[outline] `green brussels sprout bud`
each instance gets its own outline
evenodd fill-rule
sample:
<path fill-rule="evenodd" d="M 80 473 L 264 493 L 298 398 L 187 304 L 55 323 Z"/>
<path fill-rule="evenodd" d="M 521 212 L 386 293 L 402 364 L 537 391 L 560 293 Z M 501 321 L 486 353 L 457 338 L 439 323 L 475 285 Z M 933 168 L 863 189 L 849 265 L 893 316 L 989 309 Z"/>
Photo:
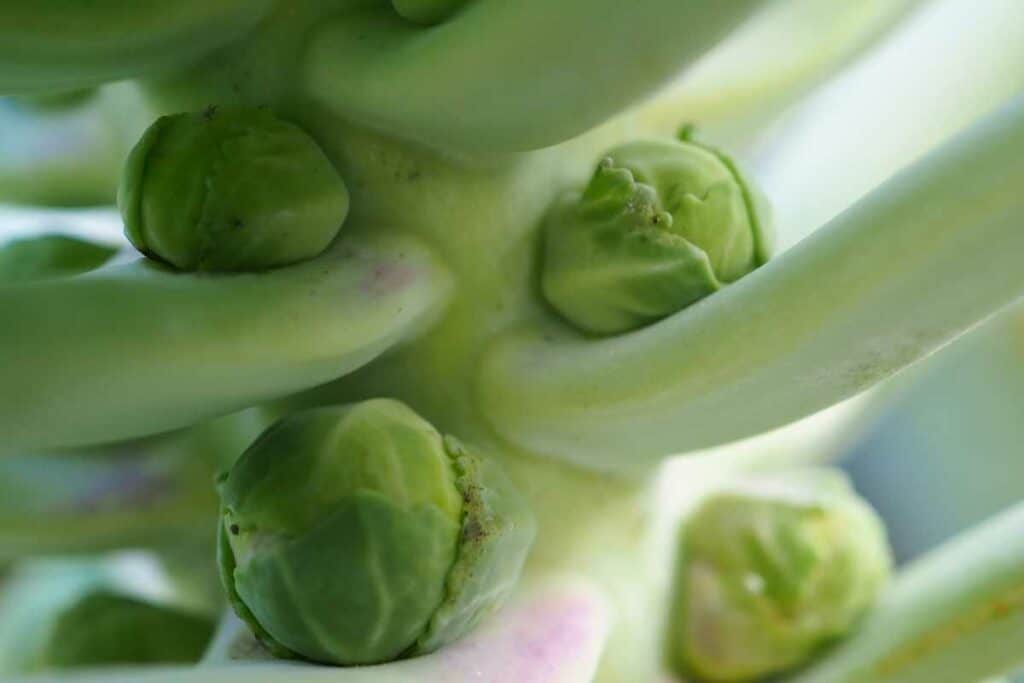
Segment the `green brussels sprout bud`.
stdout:
<path fill-rule="evenodd" d="M 720 682 L 751 681 L 798 666 L 822 646 L 850 631 L 876 598 L 890 574 L 891 558 L 884 529 L 875 512 L 852 490 L 844 476 L 832 470 L 813 470 L 800 473 L 752 480 L 714 494 L 704 500 L 682 526 L 669 633 L 669 655 L 676 669 L 687 677 Z"/>
<path fill-rule="evenodd" d="M 324 251 L 337 234 L 347 215 L 349 200 L 345 184 L 315 141 L 297 126 L 278 119 L 266 108 L 211 108 L 201 113 L 187 113 L 161 117 L 148 129 L 128 157 L 118 193 L 118 202 L 129 240 L 145 255 L 181 270 L 225 272 L 262 270 L 310 259 Z"/>
<path fill-rule="evenodd" d="M 760 194 L 744 179 L 733 162 L 718 152 L 686 140 L 636 141 L 611 150 L 600 163 L 583 193 L 568 193 L 555 203 L 545 219 L 542 289 L 549 303 L 564 317 L 588 334 L 618 334 L 650 324 L 678 311 L 751 272 L 768 260 L 770 211 Z"/>
<path fill-rule="evenodd" d="M 49 636 L 42 660 L 43 668 L 58 669 L 125 664 L 192 663 L 200 659 L 214 632 L 215 622 L 211 619 L 166 606 L 158 605 L 106 590 L 96 590 L 85 595 L 60 614 Z"/>
<path fill-rule="evenodd" d="M 219 483 L 222 502 L 219 553 L 222 578 L 235 610 L 273 654 L 343 665 L 378 663 L 433 651 L 463 635 L 499 606 L 514 587 L 535 531 L 530 511 L 494 463 L 477 457 L 450 437 L 444 437 L 404 404 L 393 400 L 377 399 L 349 406 L 319 408 L 294 414 L 276 423 L 258 438 Z"/>
<path fill-rule="evenodd" d="M 111 259 L 118 252 L 115 247 L 99 244 L 60 234 L 49 234 L 14 240 L 0 246 L 0 283 L 6 284 L 77 275 L 99 267 Z"/>
<path fill-rule="evenodd" d="M 445 20 L 466 4 L 468 0 L 392 0 L 392 6 L 401 17 L 411 22 L 422 25 L 435 25 Z"/>

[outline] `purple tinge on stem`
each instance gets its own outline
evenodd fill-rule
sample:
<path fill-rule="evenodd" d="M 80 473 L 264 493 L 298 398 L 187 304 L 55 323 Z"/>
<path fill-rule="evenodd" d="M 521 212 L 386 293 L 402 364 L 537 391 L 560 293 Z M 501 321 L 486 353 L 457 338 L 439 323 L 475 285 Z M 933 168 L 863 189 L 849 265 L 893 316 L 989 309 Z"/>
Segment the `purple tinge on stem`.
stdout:
<path fill-rule="evenodd" d="M 475 633 L 433 655 L 440 680 L 456 682 L 487 681 L 494 683 L 582 683 L 592 679 L 603 648 L 609 625 L 608 606 L 596 587 L 578 582 L 560 582 L 528 589 Z"/>

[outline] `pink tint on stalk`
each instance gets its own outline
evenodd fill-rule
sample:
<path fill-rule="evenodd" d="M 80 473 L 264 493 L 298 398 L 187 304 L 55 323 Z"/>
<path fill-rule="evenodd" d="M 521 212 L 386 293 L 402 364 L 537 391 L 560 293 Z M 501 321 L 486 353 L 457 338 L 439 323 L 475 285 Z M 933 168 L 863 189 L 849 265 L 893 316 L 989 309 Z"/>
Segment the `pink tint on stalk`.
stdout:
<path fill-rule="evenodd" d="M 528 590 L 473 634 L 433 655 L 440 680 L 458 683 L 590 683 L 602 651 L 609 624 L 608 608 L 596 588 L 585 584 L 559 583 Z"/>

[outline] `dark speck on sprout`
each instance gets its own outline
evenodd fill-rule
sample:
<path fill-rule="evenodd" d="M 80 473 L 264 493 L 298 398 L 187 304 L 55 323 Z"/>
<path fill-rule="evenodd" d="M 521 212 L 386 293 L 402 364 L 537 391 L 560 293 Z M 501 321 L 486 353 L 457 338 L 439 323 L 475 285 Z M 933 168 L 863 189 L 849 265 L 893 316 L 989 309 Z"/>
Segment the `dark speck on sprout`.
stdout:
<path fill-rule="evenodd" d="M 466 524 L 463 530 L 463 537 L 466 541 L 475 542 L 481 539 L 485 535 L 482 526 L 475 520 L 469 520 Z"/>
<path fill-rule="evenodd" d="M 237 524 L 234 524 L 230 525 L 229 530 L 232 535 L 238 535 L 240 530 L 239 531 L 239 527 Z"/>

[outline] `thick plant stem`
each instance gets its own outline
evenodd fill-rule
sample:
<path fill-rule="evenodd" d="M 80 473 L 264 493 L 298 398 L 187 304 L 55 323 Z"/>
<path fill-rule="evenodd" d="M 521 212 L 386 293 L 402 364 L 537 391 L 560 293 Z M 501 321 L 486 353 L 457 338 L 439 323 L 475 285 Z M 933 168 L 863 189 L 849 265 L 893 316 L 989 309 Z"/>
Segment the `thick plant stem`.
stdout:
<path fill-rule="evenodd" d="M 745 279 L 659 323 L 637 332 L 604 340 L 586 339 L 565 329 L 534 329 L 511 335 L 486 354 L 479 386 L 482 408 L 500 434 L 521 446 L 599 468 L 647 466 L 664 454 L 702 448 L 748 436 L 808 415 L 854 394 L 929 353 L 1018 297 L 1024 288 L 1018 254 L 1024 252 L 1024 199 L 1017 182 L 1024 172 L 1024 99 L 1018 99 L 870 194 L 811 237 Z M 630 462 L 623 462 L 620 453 L 632 453 Z"/>
<path fill-rule="evenodd" d="M 790 683 L 930 683 L 937 681 L 975 681 L 1009 672 L 1024 662 L 1024 522 L 1024 505 L 1018 505 L 979 527 L 943 545 L 905 570 L 858 632 L 801 675 L 786 679 Z"/>
<path fill-rule="evenodd" d="M 181 0 L 174 2 L 147 0 L 36 0 L 32 2 L 1 0 L 0 5 L 0 93 L 9 94 L 80 88 L 148 73 L 185 63 L 240 36 L 255 25 L 271 6 L 271 0 Z"/>
<path fill-rule="evenodd" d="M 784 0 L 772 4 L 715 48 L 677 82 L 671 85 L 639 114 L 642 119 L 665 134 L 672 135 L 679 129 L 681 116 L 698 127 L 702 140 L 715 143 L 734 152 L 753 143 L 788 108 L 816 86 L 867 52 L 921 4 L 923 0 L 873 0 L 851 3 L 846 0 Z"/>
<path fill-rule="evenodd" d="M 36 555 L 69 555 L 127 548 L 157 549 L 165 564 L 194 595 L 206 587 L 193 581 L 203 561 L 194 556 L 201 552 L 214 570 L 215 518 L 219 505 L 214 484 L 215 475 L 233 462 L 269 424 L 272 418 L 263 409 L 250 409 L 167 435 L 67 453 L 23 454 L 0 457 L 0 562 Z M 207 592 L 222 596 L 218 579 L 216 591 Z"/>
<path fill-rule="evenodd" d="M 146 446 L 139 444 L 137 453 L 129 446 L 122 453 L 107 455 L 59 455 L 15 456 L 0 458 L 0 561 L 31 555 L 89 552 L 129 547 L 155 547 L 191 538 L 208 540 L 211 547 L 213 543 L 211 519 L 216 515 L 217 501 L 213 486 L 214 469 L 189 454 L 148 452 Z"/>
<path fill-rule="evenodd" d="M 1024 4 L 1014 0 L 990 0 L 982 5 L 954 0 L 938 0 L 925 5 L 872 51 L 800 103 L 789 118 L 774 130 L 761 130 L 761 139 L 746 153 L 753 176 L 761 181 L 763 190 L 773 199 L 780 248 L 785 249 L 806 236 L 913 161 L 918 159 L 1024 91 Z"/>
<path fill-rule="evenodd" d="M 415 240 L 401 236 L 362 241 L 342 240 L 321 257 L 300 265 L 253 275 L 213 276 L 170 272 L 146 262 L 100 270 L 81 277 L 0 288 L 0 360 L 0 430 L 4 435 L 3 450 L 36 449 L 120 440 L 180 427 L 338 378 L 421 331 L 447 300 L 451 283 L 446 270 Z"/>
<path fill-rule="evenodd" d="M 711 47 L 763 3 L 759 0 L 716 1 L 712 0 L 657 0 L 635 3 L 612 0 L 521 0 L 512 4 L 501 0 L 479 0 L 443 24 L 425 30 L 403 21 L 387 6 L 339 16 L 315 36 L 305 63 L 308 92 L 344 117 L 366 126 L 443 149 L 467 153 L 521 150 L 542 147 L 574 137 L 652 92 Z"/>

